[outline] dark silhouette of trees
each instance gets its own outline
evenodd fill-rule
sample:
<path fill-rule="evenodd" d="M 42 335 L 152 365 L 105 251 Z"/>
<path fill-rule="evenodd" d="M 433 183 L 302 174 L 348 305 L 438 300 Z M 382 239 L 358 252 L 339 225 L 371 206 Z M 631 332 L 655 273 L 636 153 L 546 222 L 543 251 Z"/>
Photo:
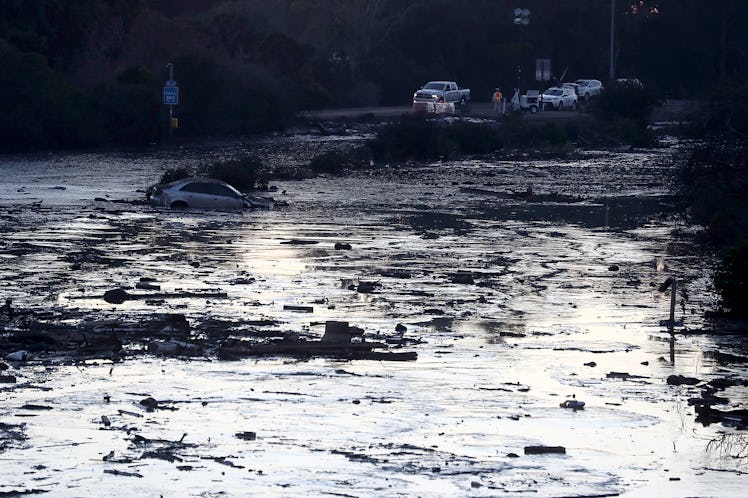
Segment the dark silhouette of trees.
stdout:
<path fill-rule="evenodd" d="M 30 125 L 19 122 L 7 137 L 27 137 L 22 143 L 40 144 L 149 141 L 161 139 L 167 131 L 163 106 L 158 102 L 168 63 L 173 63 L 183 99 L 177 108 L 181 135 L 237 133 L 281 127 L 296 109 L 326 106 L 348 106 L 408 103 L 413 91 L 426 80 L 446 78 L 471 88 L 475 99 L 487 99 L 497 85 L 508 93 L 515 87 L 544 89 L 550 82 L 535 82 L 535 59 L 551 58 L 554 79 L 596 78 L 606 81 L 610 67 L 610 1 L 568 0 L 466 0 L 265 0 L 0 0 L 0 45 L 8 54 L 36 56 L 34 68 L 20 68 L 48 81 L 19 84 L 21 76 L 4 75 L 6 105 L 38 110 L 36 132 L 30 136 L 20 130 Z M 746 78 L 748 63 L 748 2 L 737 0 L 616 0 L 614 62 L 617 77 L 638 77 L 655 96 L 702 97 L 719 81 Z M 146 68 L 150 81 L 121 82 L 120 75 Z M 531 9 L 529 25 L 515 25 L 513 11 L 517 6 Z M 114 98 L 130 100 L 130 107 L 106 102 Z M 10 115 L 24 115 L 24 109 L 11 109 Z M 11 147 L 16 139 L 4 138 L 3 144 Z M 151 118 L 158 126 L 142 126 Z M 46 91 L 27 92 L 37 85 Z M 85 123 L 97 123 L 97 131 Z"/>

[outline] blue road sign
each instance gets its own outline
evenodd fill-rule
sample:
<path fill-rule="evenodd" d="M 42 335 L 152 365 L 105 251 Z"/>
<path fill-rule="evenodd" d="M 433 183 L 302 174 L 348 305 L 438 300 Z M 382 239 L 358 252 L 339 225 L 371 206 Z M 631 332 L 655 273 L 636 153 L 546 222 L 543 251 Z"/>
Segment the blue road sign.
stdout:
<path fill-rule="evenodd" d="M 179 101 L 179 88 L 174 84 L 172 85 L 168 84 L 173 82 L 167 82 L 167 85 L 163 87 L 163 103 L 166 105 L 178 105 Z"/>

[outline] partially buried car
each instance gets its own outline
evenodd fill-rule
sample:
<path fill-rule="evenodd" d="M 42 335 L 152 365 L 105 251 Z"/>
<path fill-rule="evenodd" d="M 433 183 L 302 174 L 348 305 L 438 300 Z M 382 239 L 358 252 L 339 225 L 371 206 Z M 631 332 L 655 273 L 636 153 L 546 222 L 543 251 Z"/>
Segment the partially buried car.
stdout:
<path fill-rule="evenodd" d="M 151 205 L 179 209 L 195 208 L 200 209 L 221 209 L 234 210 L 246 208 L 273 208 L 273 200 L 262 197 L 248 196 L 243 194 L 227 183 L 219 180 L 207 179 L 183 179 L 169 183 L 155 186 L 148 192 L 148 200 Z"/>

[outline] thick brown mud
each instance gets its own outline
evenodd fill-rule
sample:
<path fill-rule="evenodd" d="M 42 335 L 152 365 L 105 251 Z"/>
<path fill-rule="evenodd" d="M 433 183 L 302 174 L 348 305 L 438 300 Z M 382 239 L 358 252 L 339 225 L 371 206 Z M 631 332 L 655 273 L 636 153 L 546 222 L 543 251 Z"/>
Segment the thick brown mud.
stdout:
<path fill-rule="evenodd" d="M 275 197 L 289 204 L 269 211 L 221 212 L 160 210 L 141 203 L 143 192 L 168 166 L 193 165 L 250 148 L 278 167 L 296 166 L 319 150 L 335 148 L 360 139 L 298 135 L 258 141 L 145 152 L 3 157 L 0 184 L 0 298 L 11 298 L 15 317 L 2 316 L 3 355 L 24 352 L 22 361 L 4 360 L 6 381 L 0 385 L 0 455 L 4 469 L 0 493 L 46 492 L 54 496 L 129 495 L 133 496 L 296 495 L 381 496 L 684 496 L 741 496 L 747 464 L 745 435 L 723 418 L 699 423 L 692 399 L 708 394 L 728 400 L 712 408 L 727 412 L 746 408 L 744 353 L 732 335 L 702 335 L 704 313 L 716 303 L 709 281 L 712 262 L 699 253 L 674 207 L 672 149 L 621 153 L 595 152 L 576 160 L 518 161 L 476 160 L 374 168 L 337 177 L 273 182 Z M 418 356 L 408 361 L 311 354 L 227 355 L 233 348 L 282 340 L 319 341 L 329 320 L 362 328 L 364 340 Z M 672 338 L 660 321 L 668 318 L 670 295 L 657 288 L 670 275 L 677 277 L 677 334 Z M 123 289 L 127 299 L 104 299 L 112 289 Z M 673 375 L 696 379 L 695 383 L 667 381 Z"/>

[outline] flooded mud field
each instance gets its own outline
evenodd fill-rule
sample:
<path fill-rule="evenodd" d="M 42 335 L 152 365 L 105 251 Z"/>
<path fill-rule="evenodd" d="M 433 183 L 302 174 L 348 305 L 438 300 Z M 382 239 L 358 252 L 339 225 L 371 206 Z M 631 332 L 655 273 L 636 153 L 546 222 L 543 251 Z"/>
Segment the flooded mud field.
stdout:
<path fill-rule="evenodd" d="M 712 264 L 690 241 L 692 230 L 674 212 L 672 148 L 628 153 L 594 152 L 574 160 L 520 161 L 475 160 L 374 168 L 335 177 L 273 182 L 275 198 L 288 204 L 274 209 L 242 212 L 174 211 L 145 206 L 143 191 L 172 166 L 192 166 L 251 147 L 275 166 L 300 164 L 319 150 L 343 146 L 356 139 L 300 135 L 237 143 L 124 153 L 68 153 L 0 157 L 0 298 L 12 300 L 13 316 L 1 315 L 3 356 L 0 389 L 0 495 L 46 494 L 57 496 L 745 496 L 748 438 L 727 413 L 747 409 L 745 354 L 735 336 L 702 334 L 704 314 L 717 300 L 709 284 Z M 252 345 L 318 342 L 331 320 L 363 330 L 363 343 L 385 343 L 387 353 L 408 353 L 401 361 L 350 354 L 253 354 Z M 670 292 L 657 289 L 670 276 L 677 278 L 676 335 L 672 338 L 661 321 L 669 318 Z M 696 420 L 706 395 L 720 398 L 712 418 Z"/>

